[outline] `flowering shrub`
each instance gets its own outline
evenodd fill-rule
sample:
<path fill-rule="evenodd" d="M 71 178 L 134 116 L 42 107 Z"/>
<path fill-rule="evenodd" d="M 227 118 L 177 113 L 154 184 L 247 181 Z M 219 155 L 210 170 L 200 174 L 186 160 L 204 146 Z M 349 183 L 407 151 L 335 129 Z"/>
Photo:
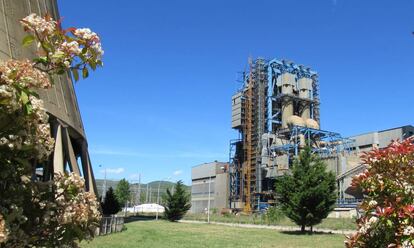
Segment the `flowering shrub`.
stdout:
<path fill-rule="evenodd" d="M 36 216 L 30 216 L 29 221 L 36 225 L 37 229 L 31 229 L 30 235 L 32 238 L 32 244 L 53 247 L 59 247 L 65 244 L 75 245 L 74 240 L 90 239 L 94 234 L 95 228 L 98 227 L 101 216 L 99 209 L 99 204 L 95 196 L 91 193 L 84 190 L 84 180 L 74 173 L 68 174 L 55 174 L 54 181 L 35 185 L 32 192 L 32 201 L 37 208 Z M 45 192 L 44 188 L 53 189 Z"/>
<path fill-rule="evenodd" d="M 88 77 L 89 73 L 88 67 L 93 70 L 98 66 L 103 66 L 101 59 L 104 52 L 103 52 L 99 36 L 87 28 L 83 28 L 77 29 L 73 28 L 69 28 L 65 30 L 61 28 L 60 22 L 55 21 L 47 14 L 43 19 L 35 14 L 31 14 L 20 21 L 26 31 L 31 33 L 24 38 L 23 45 L 28 46 L 36 41 L 37 47 L 41 48 L 38 58 L 35 59 L 35 67 L 40 70 L 45 72 L 63 74 L 67 69 L 71 70 L 76 81 L 79 79 L 79 70 L 81 70 L 83 78 Z"/>
<path fill-rule="evenodd" d="M 98 208 L 99 204 L 93 194 L 85 192 L 84 181 L 78 176 L 74 174 L 66 175 L 58 174 L 54 175 L 54 181 L 44 182 L 34 181 L 30 179 L 37 163 L 45 162 L 53 150 L 54 141 L 51 135 L 47 112 L 43 106 L 43 102 L 34 91 L 38 89 L 48 89 L 53 85 L 52 76 L 63 74 L 70 70 L 77 81 L 79 77 L 78 74 L 81 70 L 84 78 L 88 76 L 88 68 L 93 70 L 102 65 L 101 58 L 103 54 L 99 37 L 88 29 L 62 29 L 59 23 L 48 16 L 40 17 L 35 14 L 31 14 L 20 21 L 28 35 L 24 38 L 23 43 L 26 47 L 35 42 L 37 49 L 37 57 L 32 60 L 10 60 L 0 63 L 0 243 L 0 247 L 61 247 L 65 245 L 75 246 L 75 241 L 92 237 L 94 229 L 99 224 L 100 216 Z"/>
<path fill-rule="evenodd" d="M 345 241 L 346 247 L 403 247 L 405 248 L 414 247 L 414 149 L 413 138 L 400 142 L 396 141 L 391 143 L 387 148 L 380 150 L 374 150 L 363 155 L 362 157 L 363 161 L 367 166 L 367 170 L 353 178 L 352 186 L 359 187 L 363 190 L 365 197 L 361 207 L 365 214 L 357 222 L 359 230 Z"/>

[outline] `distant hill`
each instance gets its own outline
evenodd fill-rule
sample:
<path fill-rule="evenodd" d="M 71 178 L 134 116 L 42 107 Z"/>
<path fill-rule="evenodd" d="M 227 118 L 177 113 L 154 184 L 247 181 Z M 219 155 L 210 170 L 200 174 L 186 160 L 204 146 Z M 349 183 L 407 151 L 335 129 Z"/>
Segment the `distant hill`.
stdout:
<path fill-rule="evenodd" d="M 148 183 L 148 189 L 147 184 L 141 184 L 140 189 L 141 195 L 140 193 L 139 202 L 137 197 L 139 190 L 138 183 L 133 183 L 130 188 L 131 190 L 131 199 L 133 203 L 146 203 L 146 202 L 150 203 L 154 203 L 157 201 L 158 189 L 158 185 L 160 188 L 160 201 L 162 201 L 162 197 L 166 192 L 167 188 L 173 190 L 175 183 L 168 181 L 153 181 Z M 96 179 L 96 183 L 99 196 L 101 196 L 103 188 L 104 180 L 102 179 Z M 118 181 L 110 180 L 106 180 L 107 188 L 106 186 L 107 191 L 109 187 L 113 187 L 115 191 Z M 191 186 L 184 185 L 188 193 L 192 192 L 191 191 Z M 147 195 L 147 188 L 149 193 Z"/>

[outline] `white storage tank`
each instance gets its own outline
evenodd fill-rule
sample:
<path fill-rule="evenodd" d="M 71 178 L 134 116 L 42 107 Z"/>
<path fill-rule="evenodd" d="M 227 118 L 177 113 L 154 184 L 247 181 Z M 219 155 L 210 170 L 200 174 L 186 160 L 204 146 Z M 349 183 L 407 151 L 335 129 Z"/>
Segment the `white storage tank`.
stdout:
<path fill-rule="evenodd" d="M 315 129 L 319 129 L 319 125 L 318 122 L 312 119 L 308 118 L 308 120 L 307 118 L 305 122 L 306 126 L 306 127 Z"/>
<path fill-rule="evenodd" d="M 305 121 L 300 117 L 296 115 L 291 115 L 288 119 L 287 121 L 287 125 L 290 126 L 294 125 L 295 126 L 305 126 Z"/>

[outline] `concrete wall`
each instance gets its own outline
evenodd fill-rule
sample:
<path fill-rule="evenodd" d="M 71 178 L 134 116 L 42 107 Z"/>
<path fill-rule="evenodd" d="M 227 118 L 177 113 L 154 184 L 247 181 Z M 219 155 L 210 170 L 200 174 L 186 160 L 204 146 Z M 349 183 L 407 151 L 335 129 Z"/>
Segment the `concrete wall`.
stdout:
<path fill-rule="evenodd" d="M 242 124 L 243 113 L 242 98 L 242 92 L 239 92 L 232 96 L 232 128 L 241 128 Z"/>

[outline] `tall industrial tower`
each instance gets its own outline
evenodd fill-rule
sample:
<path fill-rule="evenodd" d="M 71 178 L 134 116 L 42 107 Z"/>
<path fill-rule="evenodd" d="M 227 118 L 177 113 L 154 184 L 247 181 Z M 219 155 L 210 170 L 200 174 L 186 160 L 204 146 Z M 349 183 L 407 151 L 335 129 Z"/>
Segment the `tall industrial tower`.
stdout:
<path fill-rule="evenodd" d="M 70 73 L 54 78 L 54 84 L 53 88 L 46 90 L 39 90 L 38 94 L 45 104 L 45 107 L 50 116 L 50 120 L 52 135 L 55 139 L 55 148 L 48 162 L 42 164 L 38 164 L 35 175 L 39 180 L 48 180 L 52 178 L 53 173 L 66 171 L 70 171 L 82 176 L 85 178 L 86 189 L 96 193 L 96 189 L 94 177 L 88 151 L 87 142 L 80 114 Z M 28 58 L 33 58 L 35 53 L 35 49 L 21 48 L 22 40 L 25 34 L 19 22 L 23 18 L 31 13 L 36 13 L 43 16 L 47 13 L 53 16 L 55 20 L 59 19 L 58 9 L 56 0 L 0 0 L 0 60 Z"/>
<path fill-rule="evenodd" d="M 314 152 L 325 158 L 336 156 L 348 148 L 350 140 L 344 139 L 337 133 L 326 131 L 320 129 L 319 98 L 319 89 L 318 74 L 308 67 L 285 60 L 267 60 L 260 58 L 249 61 L 249 70 L 244 73 L 244 80 L 243 87 L 232 98 L 232 128 L 238 130 L 240 139 L 230 141 L 230 207 L 250 212 L 260 209 L 261 203 L 272 204 L 275 199 L 274 189 L 275 178 L 282 175 L 288 171 L 293 159 L 305 145 L 311 146 Z"/>

